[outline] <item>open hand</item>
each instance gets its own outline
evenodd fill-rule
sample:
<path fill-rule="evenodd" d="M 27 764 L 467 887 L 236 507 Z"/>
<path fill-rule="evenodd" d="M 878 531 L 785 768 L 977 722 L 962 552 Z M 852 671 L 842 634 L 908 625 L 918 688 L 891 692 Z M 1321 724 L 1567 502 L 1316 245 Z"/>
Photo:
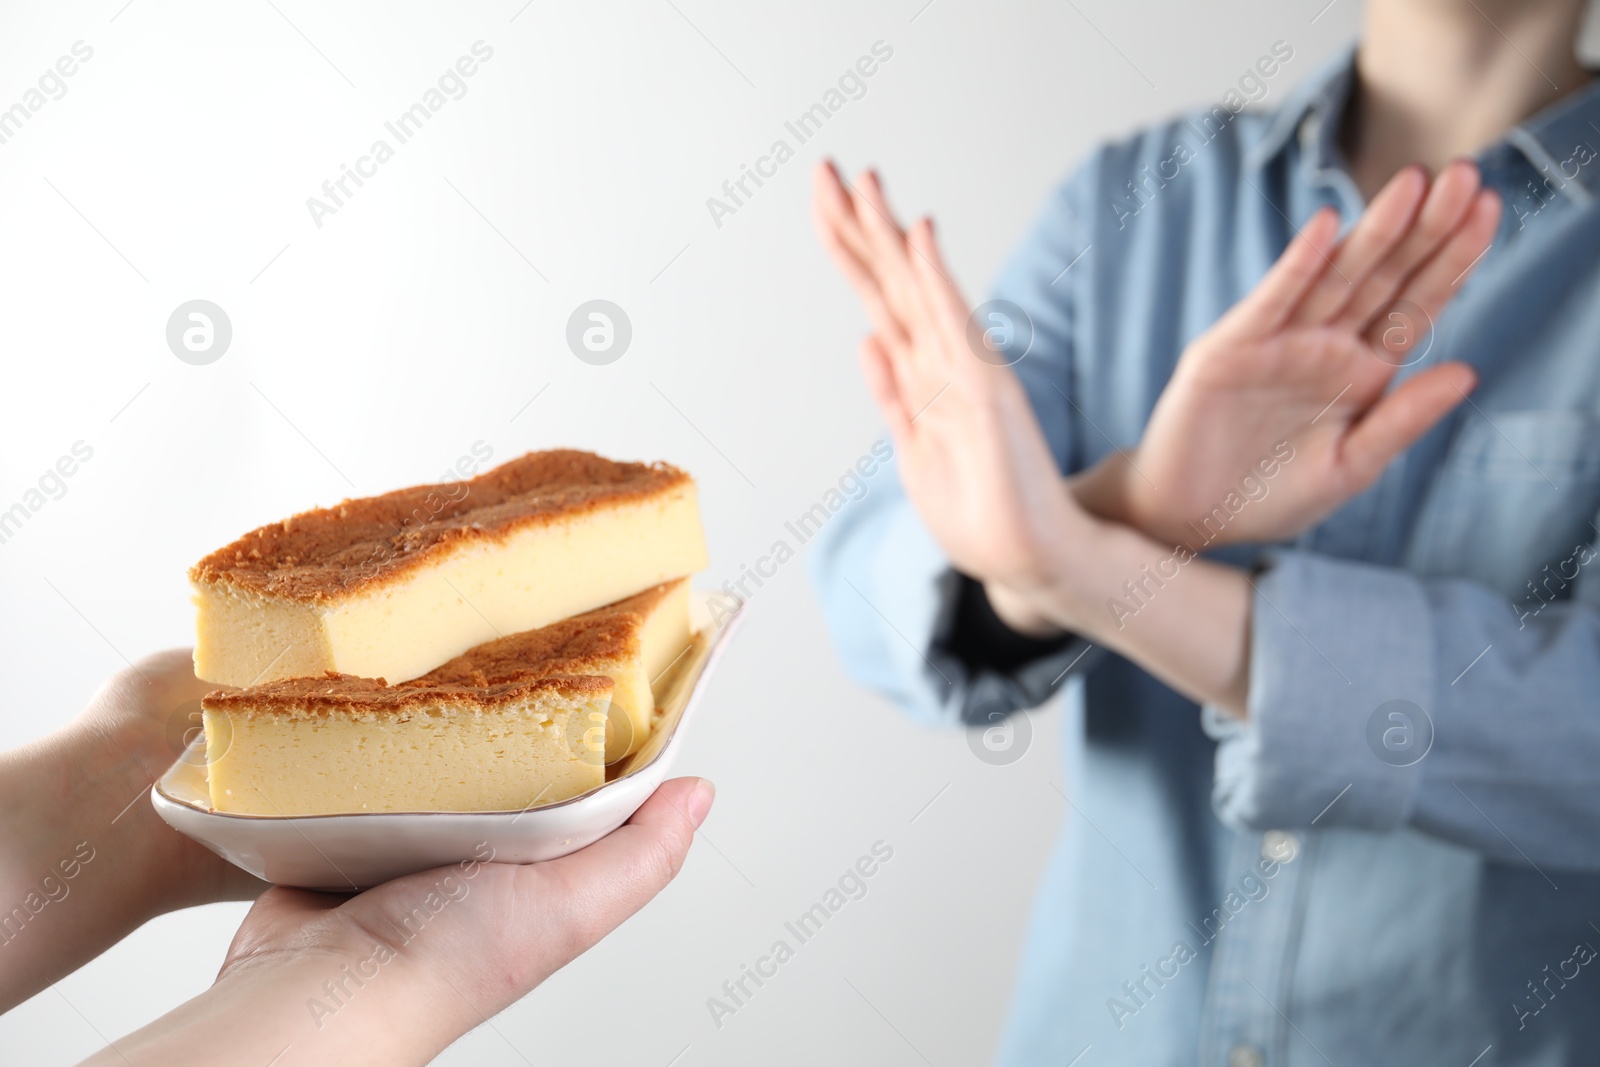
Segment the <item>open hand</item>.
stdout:
<path fill-rule="evenodd" d="M 461 1035 L 487 1021 L 598 941 L 655 896 L 678 872 L 715 793 L 707 781 L 683 777 L 665 782 L 623 827 L 590 846 L 561 859 L 525 865 L 494 862 L 486 845 L 477 859 L 404 877 L 353 896 L 274 888 L 261 895 L 237 933 L 216 982 L 208 991 L 88 1061 L 92 1065 L 244 1065 L 425 1064 Z"/>
<path fill-rule="evenodd" d="M 899 474 L 911 502 L 956 569 L 984 582 L 1004 615 L 1008 592 L 1052 583 L 1060 546 L 1087 519 L 1068 491 L 1023 388 L 1013 371 L 969 331 L 969 309 L 948 274 L 927 218 L 905 231 L 895 220 L 876 175 L 868 171 L 848 190 L 831 164 L 823 162 L 815 170 L 813 206 L 818 235 L 867 308 L 875 331 L 861 345 L 860 359 L 866 381 L 895 441 Z M 1012 613 L 1008 620 L 1025 629 L 1045 629 L 1043 621 Z"/>
<path fill-rule="evenodd" d="M 1133 453 L 1113 456 L 1074 481 L 1082 504 L 1104 518 L 1127 523 L 1171 544 L 1285 540 L 1319 521 L 1375 481 L 1387 465 L 1464 399 L 1477 382 L 1471 367 L 1449 361 L 1422 371 L 1387 393 L 1398 368 L 1418 358 L 1413 348 L 1428 337 L 1433 321 L 1485 252 L 1499 222 L 1500 202 L 1494 193 L 1481 190 L 1476 166 L 1464 161 L 1449 165 L 1431 185 L 1421 167 L 1405 168 L 1382 190 L 1346 239 L 1334 244 L 1339 222 L 1332 208 L 1316 213 L 1255 289 L 1185 350 Z"/>

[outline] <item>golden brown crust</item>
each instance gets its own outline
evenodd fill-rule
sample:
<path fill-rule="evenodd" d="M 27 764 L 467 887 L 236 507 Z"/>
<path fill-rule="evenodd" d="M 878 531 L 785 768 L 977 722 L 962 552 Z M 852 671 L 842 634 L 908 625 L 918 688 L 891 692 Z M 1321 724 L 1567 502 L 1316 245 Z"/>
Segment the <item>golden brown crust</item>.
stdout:
<path fill-rule="evenodd" d="M 189 571 L 195 583 L 224 583 L 248 593 L 304 601 L 338 600 L 398 579 L 467 544 L 502 540 L 515 531 L 579 517 L 593 511 L 663 495 L 693 483 L 687 473 L 670 465 L 615 462 L 585 451 L 556 450 L 529 453 L 462 482 L 419 486 L 312 510 L 255 530 L 205 557 Z"/>
<path fill-rule="evenodd" d="M 638 654 L 644 615 L 675 583 L 667 583 L 611 605 L 538 629 L 515 634 L 478 645 L 421 677 L 391 687 L 385 680 L 328 672 L 323 677 L 285 679 L 240 690 L 215 692 L 205 697 L 202 705 L 210 710 L 262 712 L 289 709 L 326 713 L 390 713 L 429 704 L 452 703 L 495 706 L 523 699 L 538 691 L 596 693 L 612 687 L 608 674 L 620 661 Z"/>
<path fill-rule="evenodd" d="M 520 675 L 557 673 L 578 675 L 604 674 L 624 658 L 638 655 L 643 617 L 638 612 L 617 610 L 612 605 L 538 629 L 514 634 L 479 645 L 408 684 L 490 686 Z"/>
<path fill-rule="evenodd" d="M 320 678 L 289 678 L 242 690 L 213 692 L 202 699 L 207 711 L 270 713 L 281 711 L 303 711 L 317 713 L 396 713 L 432 705 L 457 705 L 467 708 L 496 707 L 525 700 L 539 693 L 600 697 L 613 688 L 610 679 L 602 676 L 522 673 L 485 686 L 443 683 L 420 685 L 421 678 L 391 687 L 382 679 L 369 679 L 330 671 Z"/>

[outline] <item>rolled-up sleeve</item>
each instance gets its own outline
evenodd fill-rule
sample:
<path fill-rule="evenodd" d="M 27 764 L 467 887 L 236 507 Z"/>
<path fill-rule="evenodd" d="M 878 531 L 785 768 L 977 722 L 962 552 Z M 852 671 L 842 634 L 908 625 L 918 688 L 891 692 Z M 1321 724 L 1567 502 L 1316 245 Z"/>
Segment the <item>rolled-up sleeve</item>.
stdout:
<path fill-rule="evenodd" d="M 910 507 L 891 464 L 887 464 L 869 477 L 866 496 L 845 508 L 819 538 L 807 561 L 835 647 L 846 669 L 856 681 L 886 696 L 913 716 L 932 723 L 956 717 L 954 683 L 930 658 L 936 635 L 949 613 L 949 597 L 941 579 L 949 570 L 949 561 Z"/>
<path fill-rule="evenodd" d="M 1099 650 L 1072 636 L 1040 641 L 1008 631 L 989 609 L 979 585 L 955 570 L 924 527 L 901 489 L 891 464 L 870 478 L 868 492 L 827 529 L 810 558 L 810 567 L 839 656 L 856 681 L 885 695 L 915 718 L 931 724 L 988 724 L 1012 712 L 1044 703 L 1070 674 L 1088 669 L 1098 661 Z"/>
<path fill-rule="evenodd" d="M 1218 743 L 1213 806 L 1225 821 L 1250 829 L 1318 826 L 1385 830 L 1406 826 L 1515 865 L 1600 869 L 1600 615 L 1594 583 L 1579 584 L 1576 597 L 1523 620 L 1496 594 L 1472 581 L 1424 579 L 1404 571 L 1299 552 L 1284 552 L 1255 579 L 1248 715 L 1241 723 L 1208 709 L 1207 722 Z"/>

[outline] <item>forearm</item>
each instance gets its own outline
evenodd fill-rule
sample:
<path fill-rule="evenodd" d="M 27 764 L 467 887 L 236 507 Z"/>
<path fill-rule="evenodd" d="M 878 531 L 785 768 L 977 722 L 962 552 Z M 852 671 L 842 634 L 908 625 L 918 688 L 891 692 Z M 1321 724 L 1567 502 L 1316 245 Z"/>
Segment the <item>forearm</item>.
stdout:
<path fill-rule="evenodd" d="M 0 755 L 0 815 L 7 840 L 0 870 L 0 1010 L 8 1009 L 89 961 L 153 916 L 204 899 L 215 899 L 216 883 L 197 868 L 189 878 L 187 843 L 173 847 L 174 832 L 160 823 L 145 794 L 163 758 L 156 745 L 124 735 L 104 736 L 95 726 L 79 722 L 23 748 Z"/>
<path fill-rule="evenodd" d="M 1026 590 L 986 587 L 995 609 L 1022 633 L 1043 634 L 1053 628 L 1072 631 L 1097 644 L 1123 655 L 1190 698 L 1244 717 L 1247 707 L 1252 590 L 1248 577 L 1236 569 L 1199 559 L 1186 550 L 1175 550 L 1126 527 L 1098 522 L 1063 547 L 1058 575 L 1042 586 Z"/>
<path fill-rule="evenodd" d="M 144 864 L 127 846 L 137 838 L 127 832 L 131 814 L 117 817 L 133 797 L 131 783 L 137 778 L 122 762 L 128 757 L 108 754 L 108 747 L 84 744 L 84 728 L 77 725 L 0 757 L 0 810 L 8 840 L 0 876 L 0 1008 L 9 1008 L 71 972 L 155 914 L 132 873 Z M 119 796 L 121 783 L 128 783 L 129 796 Z"/>
<path fill-rule="evenodd" d="M 209 990 L 85 1061 L 86 1067 L 228 1067 L 259 1067 L 269 1061 L 281 1067 L 378 1063 L 391 1067 L 428 1064 L 460 1033 L 483 1021 L 447 984 L 431 985 L 406 957 L 377 954 L 355 958 L 332 953 L 321 953 L 287 961 L 274 958 L 249 961 L 228 969 Z"/>

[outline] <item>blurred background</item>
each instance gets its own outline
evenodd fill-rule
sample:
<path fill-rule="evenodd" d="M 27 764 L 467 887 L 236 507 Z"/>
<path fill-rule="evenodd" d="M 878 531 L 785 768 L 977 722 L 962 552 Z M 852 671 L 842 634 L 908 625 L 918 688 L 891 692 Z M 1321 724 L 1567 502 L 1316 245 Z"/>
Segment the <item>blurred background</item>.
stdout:
<path fill-rule="evenodd" d="M 247 529 L 312 506 L 439 478 L 462 457 L 565 446 L 683 465 L 699 479 L 716 588 L 793 536 L 784 527 L 820 501 L 883 433 L 854 369 L 865 318 L 810 234 L 808 169 L 827 154 L 850 172 L 876 164 L 902 212 L 935 212 L 955 276 L 976 300 L 1048 191 L 1094 143 L 1190 106 L 1217 104 L 1279 40 L 1294 53 L 1255 106 L 1270 106 L 1355 35 L 1356 0 L 784 3 L 671 0 L 575 5 L 519 0 L 469 4 L 108 1 L 0 7 L 0 110 L 21 101 L 63 54 L 80 61 L 26 118 L 0 124 L 0 342 L 5 371 L 0 434 L 0 509 L 44 499 L 0 541 L 1 653 L 6 678 L 0 745 L 17 745 L 65 724 L 107 675 L 147 652 L 192 641 L 186 567 Z M 719 798 L 679 880 L 606 942 L 447 1052 L 440 1064 L 607 1063 L 678 1065 L 772 1063 L 977 1064 L 993 1053 L 1035 885 L 1066 809 L 1051 709 L 1028 715 L 1001 759 L 961 733 L 922 730 L 842 677 L 798 558 L 763 580 L 679 766 L 717 781 Z M 0 1020 L 6 1062 L 70 1064 L 207 987 L 246 905 L 206 907 L 163 918 Z M 893 859 L 734 1014 L 713 1018 L 712 999 L 880 841 Z M 603 364 L 568 347 L 569 319 L 589 300 L 608 300 L 626 316 L 632 338 Z M 173 313 L 199 299 L 221 308 L 232 336 L 182 360 L 167 339 Z M 386 128 L 433 90 L 439 107 L 403 144 Z M 787 126 L 833 91 L 844 101 L 803 143 Z M 74 448 L 93 452 L 69 479 L 39 479 Z M 323 187 L 359 164 L 368 174 L 334 199 Z M 871 77 L 839 82 L 866 55 L 877 60 Z M 760 166 L 736 201 L 723 186 Z M 381 137 L 393 158 L 360 164 Z M 794 157 L 762 163 L 781 139 Z"/>

